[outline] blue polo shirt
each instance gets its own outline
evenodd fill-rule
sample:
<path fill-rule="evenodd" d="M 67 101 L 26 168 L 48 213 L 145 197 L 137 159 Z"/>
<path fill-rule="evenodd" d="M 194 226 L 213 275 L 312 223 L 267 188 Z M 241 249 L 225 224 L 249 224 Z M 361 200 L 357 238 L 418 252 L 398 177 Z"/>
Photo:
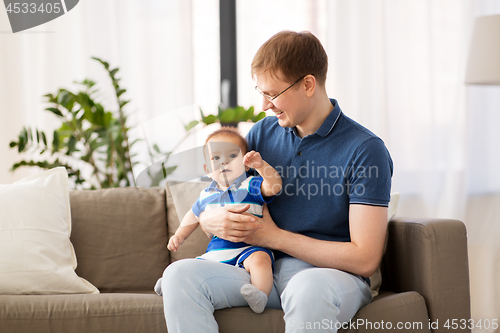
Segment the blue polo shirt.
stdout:
<path fill-rule="evenodd" d="M 295 128 L 283 128 L 278 123 L 278 119 L 274 117 L 266 117 L 254 125 L 247 136 L 249 149 L 258 151 L 264 160 L 276 169 L 282 177 L 283 185 L 282 191 L 277 195 L 269 206 L 270 213 L 277 226 L 283 229 L 318 239 L 334 241 L 350 241 L 349 224 L 349 204 L 357 204 L 387 206 L 390 200 L 391 180 L 393 169 L 391 157 L 382 140 L 367 129 L 343 114 L 336 100 L 332 99 L 333 110 L 314 134 L 299 138 Z M 276 253 L 277 259 L 282 255 Z"/>

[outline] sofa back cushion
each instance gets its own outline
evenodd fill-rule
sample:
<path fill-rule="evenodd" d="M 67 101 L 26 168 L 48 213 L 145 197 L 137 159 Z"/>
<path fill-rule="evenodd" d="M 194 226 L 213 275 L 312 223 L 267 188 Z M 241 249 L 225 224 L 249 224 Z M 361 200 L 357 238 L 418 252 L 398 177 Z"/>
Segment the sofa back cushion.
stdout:
<path fill-rule="evenodd" d="M 71 213 L 73 225 L 71 240 L 74 246 L 78 261 L 77 274 L 86 279 L 94 285 L 102 292 L 117 292 L 152 291 L 156 281 L 170 261 L 169 253 L 166 248 L 168 241 L 166 217 L 165 194 L 165 189 L 143 189 L 130 187 L 99 190 L 82 190 L 70 192 Z"/>
<path fill-rule="evenodd" d="M 190 210 L 192 206 L 199 196 L 200 192 L 207 187 L 210 183 L 204 182 L 189 182 L 167 181 L 167 192 L 168 231 L 169 237 L 173 236 L 185 214 Z M 206 252 L 207 246 L 210 240 L 199 226 L 181 246 L 179 250 L 170 254 L 172 262 L 182 259 L 196 257 Z"/>

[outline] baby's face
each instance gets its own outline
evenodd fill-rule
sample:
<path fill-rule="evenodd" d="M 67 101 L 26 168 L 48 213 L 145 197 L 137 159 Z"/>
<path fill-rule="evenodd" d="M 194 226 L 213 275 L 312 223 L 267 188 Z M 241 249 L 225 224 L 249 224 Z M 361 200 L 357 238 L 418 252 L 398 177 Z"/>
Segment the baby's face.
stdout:
<path fill-rule="evenodd" d="M 206 145 L 206 153 L 207 163 L 205 166 L 205 170 L 210 178 L 216 181 L 220 187 L 225 188 L 229 187 L 235 180 L 245 172 L 245 167 L 243 163 L 243 157 L 238 138 L 228 135 L 217 135 L 209 140 Z"/>

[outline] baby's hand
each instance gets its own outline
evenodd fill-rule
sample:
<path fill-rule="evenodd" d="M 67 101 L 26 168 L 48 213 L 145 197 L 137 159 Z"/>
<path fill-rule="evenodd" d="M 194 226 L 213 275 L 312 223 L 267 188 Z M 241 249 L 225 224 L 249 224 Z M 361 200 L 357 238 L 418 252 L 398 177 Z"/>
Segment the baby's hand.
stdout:
<path fill-rule="evenodd" d="M 245 155 L 243 159 L 243 163 L 248 167 L 257 169 L 263 167 L 264 163 L 260 153 L 254 151 L 250 151 Z"/>
<path fill-rule="evenodd" d="M 175 234 L 177 235 L 175 235 L 171 237 L 167 246 L 168 250 L 175 252 L 179 249 L 180 245 L 184 242 L 185 238 L 184 236 Z"/>

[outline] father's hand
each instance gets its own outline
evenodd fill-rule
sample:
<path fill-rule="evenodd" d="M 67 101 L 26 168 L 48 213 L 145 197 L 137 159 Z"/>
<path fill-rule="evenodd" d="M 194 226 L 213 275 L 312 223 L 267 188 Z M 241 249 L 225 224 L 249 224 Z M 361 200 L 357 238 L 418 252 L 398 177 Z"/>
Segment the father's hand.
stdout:
<path fill-rule="evenodd" d="M 253 233 L 249 234 L 243 241 L 251 245 L 257 246 L 268 247 L 266 248 L 276 249 L 277 245 L 283 238 L 283 230 L 278 227 L 274 222 L 272 218 L 266 205 L 264 205 L 263 213 L 263 217 L 257 220 L 262 226 L 262 228 Z"/>
<path fill-rule="evenodd" d="M 239 207 L 223 207 L 203 212 L 200 217 L 200 225 L 205 233 L 209 233 L 215 235 L 220 238 L 234 242 L 239 242 L 244 241 L 246 237 L 253 233 L 262 226 L 257 220 L 255 216 L 246 212 L 250 206 L 249 204 Z"/>

